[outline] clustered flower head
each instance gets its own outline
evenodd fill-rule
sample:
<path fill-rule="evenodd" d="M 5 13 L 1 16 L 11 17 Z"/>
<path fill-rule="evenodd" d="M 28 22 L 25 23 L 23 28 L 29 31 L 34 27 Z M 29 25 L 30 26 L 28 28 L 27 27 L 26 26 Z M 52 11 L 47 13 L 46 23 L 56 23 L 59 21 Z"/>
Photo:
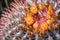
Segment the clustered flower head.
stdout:
<path fill-rule="evenodd" d="M 53 0 L 55 1 L 51 0 L 14 0 L 14 2 L 13 2 L 9 5 L 11 6 L 6 9 L 4 9 L 6 10 L 2 12 L 5 14 L 2 14 L 0 26 L 1 31 L 4 32 L 4 36 L 3 37 L 5 38 L 9 36 L 10 37 L 10 33 L 11 34 L 13 34 L 13 38 L 10 38 L 8 39 L 11 40 L 15 40 L 18 35 L 20 38 L 17 40 L 21 40 L 19 39 L 24 40 L 27 35 L 30 40 L 31 40 L 32 36 L 35 35 L 36 36 L 36 40 L 38 40 L 38 36 L 39 37 L 43 40 L 46 33 L 50 38 L 51 38 L 49 34 L 49 30 L 50 31 L 54 33 L 55 33 L 55 30 L 59 23 L 58 24 L 58 20 L 57 16 L 60 9 L 57 10 L 59 11 L 56 10 L 57 6 L 59 0 Z M 22 34 L 22 37 L 20 34 L 22 33 L 23 35 L 23 31 L 24 33 L 26 31 L 25 35 L 23 36 Z M 3 35 L 2 33 L 1 35 Z M 16 31 L 17 30 L 19 31 Z M 0 33 L 1 33 L 1 32 L 0 31 Z M 6 35 L 6 33 L 7 33 L 7 34 Z M 52 39 L 53 39 L 53 38 L 52 37 Z M 13 33 L 12 33 L 12 32 L 13 32 Z M 11 36 L 12 36 L 12 35 L 11 35 Z M 20 37 L 20 36 L 21 36 L 21 37 Z"/>

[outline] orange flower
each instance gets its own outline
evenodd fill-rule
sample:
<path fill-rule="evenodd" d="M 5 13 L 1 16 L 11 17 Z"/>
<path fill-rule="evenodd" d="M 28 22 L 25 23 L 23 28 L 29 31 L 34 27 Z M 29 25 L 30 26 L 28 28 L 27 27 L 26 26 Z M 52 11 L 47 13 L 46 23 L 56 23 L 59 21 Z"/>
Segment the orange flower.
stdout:
<path fill-rule="evenodd" d="M 30 11 L 34 14 L 36 14 L 38 11 L 37 6 L 35 5 L 30 7 Z"/>
<path fill-rule="evenodd" d="M 51 24 L 51 20 L 47 20 L 47 24 L 50 25 Z"/>
<path fill-rule="evenodd" d="M 56 20 L 56 18 L 52 17 L 51 20 L 51 22 L 55 22 Z"/>
<path fill-rule="evenodd" d="M 33 28 L 36 29 L 38 28 L 38 23 L 37 22 L 33 24 Z"/>
<path fill-rule="evenodd" d="M 51 19 L 51 16 L 49 15 L 45 16 L 48 18 L 46 19 Z"/>
<path fill-rule="evenodd" d="M 39 7 L 40 10 L 44 10 L 44 4 L 40 4 Z"/>
<path fill-rule="evenodd" d="M 47 14 L 48 12 L 48 15 L 52 16 L 50 15 L 53 15 L 54 12 L 52 11 L 54 10 L 48 10 Z"/>
<path fill-rule="evenodd" d="M 48 8 L 48 10 L 51 10 L 49 11 L 53 10 L 53 6 L 51 5 L 49 5 Z"/>
<path fill-rule="evenodd" d="M 33 24 L 34 21 L 32 15 L 31 14 L 27 14 L 27 17 L 25 18 L 25 22 L 29 25 Z"/>
<path fill-rule="evenodd" d="M 37 34 L 39 32 L 38 23 L 37 22 L 33 24 L 33 28 L 36 30 L 34 30 Z"/>
<path fill-rule="evenodd" d="M 48 30 L 48 24 L 45 22 L 44 21 L 41 25 L 41 29 L 44 31 Z"/>
<path fill-rule="evenodd" d="M 53 7 L 54 6 L 50 5 L 48 7 L 48 12 L 46 12 L 50 15 L 53 15 L 54 11 L 53 13 Z"/>

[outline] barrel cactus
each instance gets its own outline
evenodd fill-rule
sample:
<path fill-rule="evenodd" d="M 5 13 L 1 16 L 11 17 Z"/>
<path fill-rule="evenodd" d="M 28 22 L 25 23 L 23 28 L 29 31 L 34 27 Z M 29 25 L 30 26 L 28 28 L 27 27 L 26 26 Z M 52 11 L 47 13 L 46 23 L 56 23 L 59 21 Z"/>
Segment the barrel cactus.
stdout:
<path fill-rule="evenodd" d="M 4 9 L 6 10 L 2 12 L 5 13 L 1 15 L 0 24 L 0 40 L 60 40 L 60 19 L 58 18 L 60 11 L 59 6 L 60 2 L 59 4 L 60 0 L 13 0 L 15 1 L 11 3 L 10 6 L 10 7 Z"/>

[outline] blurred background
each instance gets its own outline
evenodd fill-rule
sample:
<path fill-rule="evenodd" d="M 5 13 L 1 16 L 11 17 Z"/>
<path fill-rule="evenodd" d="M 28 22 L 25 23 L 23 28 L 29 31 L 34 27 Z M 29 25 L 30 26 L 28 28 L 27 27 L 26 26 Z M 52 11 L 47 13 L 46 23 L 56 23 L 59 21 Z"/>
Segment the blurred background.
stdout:
<path fill-rule="evenodd" d="M 2 13 L 2 12 L 4 9 L 5 8 L 9 7 L 9 4 L 14 0 L 0 0 L 0 18 Z"/>
<path fill-rule="evenodd" d="M 1 11 L 5 8 L 9 7 L 9 4 L 14 0 L 0 0 L 0 11 Z"/>

